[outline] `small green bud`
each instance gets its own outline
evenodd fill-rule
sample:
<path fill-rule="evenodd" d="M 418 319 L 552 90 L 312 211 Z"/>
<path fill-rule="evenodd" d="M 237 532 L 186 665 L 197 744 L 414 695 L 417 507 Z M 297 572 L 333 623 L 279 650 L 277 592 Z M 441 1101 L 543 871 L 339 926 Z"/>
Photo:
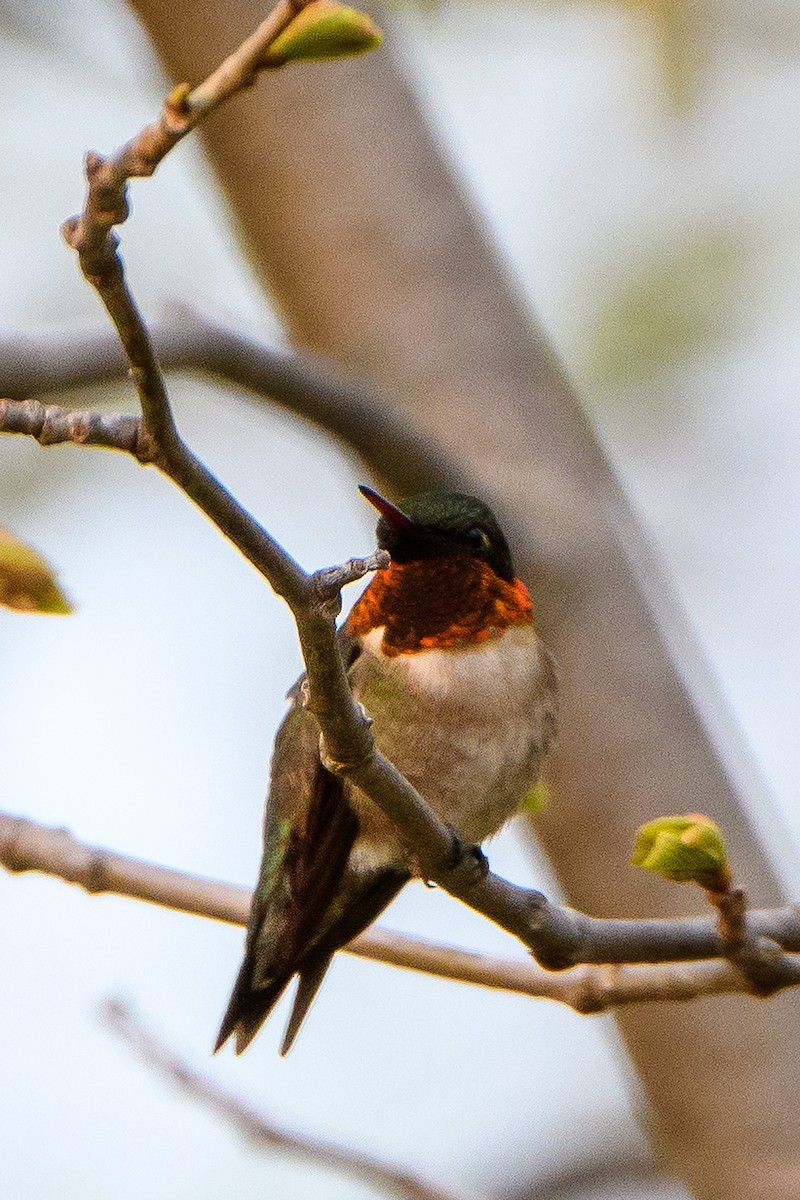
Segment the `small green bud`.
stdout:
<path fill-rule="evenodd" d="M 187 100 L 191 92 L 190 84 L 184 82 L 175 86 L 166 99 L 165 106 L 169 114 L 186 117 L 188 111 Z"/>
<path fill-rule="evenodd" d="M 520 813 L 527 814 L 533 814 L 538 813 L 546 809 L 549 804 L 549 790 L 545 781 L 540 779 L 527 793 L 524 798 L 520 807 Z"/>
<path fill-rule="evenodd" d="M 267 49 L 261 61 L 266 66 L 276 67 L 292 61 L 314 61 L 339 58 L 365 53 L 378 47 L 383 39 L 382 33 L 366 14 L 332 0 L 312 0 L 297 15 Z"/>
<path fill-rule="evenodd" d="M 55 573 L 49 565 L 38 553 L 6 531 L 0 528 L 0 604 L 19 611 L 54 614 L 68 614 L 73 611 L 72 606 L 58 584 Z"/>
<path fill-rule="evenodd" d="M 640 827 L 631 864 L 659 874 L 668 880 L 679 882 L 694 882 L 711 891 L 727 891 L 730 885 L 730 877 L 725 846 L 721 832 L 716 824 L 704 814 L 692 814 L 659 818 Z"/>

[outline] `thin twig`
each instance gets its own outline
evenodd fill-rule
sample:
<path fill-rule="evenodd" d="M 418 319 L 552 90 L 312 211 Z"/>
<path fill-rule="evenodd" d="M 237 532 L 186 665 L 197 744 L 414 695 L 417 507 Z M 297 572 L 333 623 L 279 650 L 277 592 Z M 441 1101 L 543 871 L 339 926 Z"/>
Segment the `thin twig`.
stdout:
<path fill-rule="evenodd" d="M 347 946 L 348 953 L 393 965 L 467 983 L 560 1002 L 585 1015 L 628 1004 L 657 1000 L 690 1000 L 703 995 L 749 991 L 749 986 L 739 969 L 728 961 L 656 962 L 664 943 L 647 943 L 659 925 L 669 926 L 674 942 L 682 936 L 684 955 L 726 953 L 710 919 L 688 918 L 681 921 L 596 921 L 594 930 L 614 930 L 602 940 L 605 945 L 628 945 L 631 960 L 613 965 L 587 964 L 554 974 L 526 959 L 506 959 L 446 946 L 374 926 Z M 247 923 L 251 893 L 245 888 L 176 871 L 81 842 L 66 829 L 50 827 L 0 812 L 0 865 L 13 872 L 38 871 L 81 886 L 88 892 L 124 895 L 171 909 L 239 925 Z M 800 951 L 800 915 L 795 908 L 749 912 L 747 922 L 755 937 L 769 938 L 783 949 Z"/>
<path fill-rule="evenodd" d="M 390 480 L 395 491 L 408 494 L 432 489 L 457 490 L 464 485 L 460 471 L 441 446 L 413 432 L 394 415 L 393 405 L 372 386 L 318 354 L 276 348 L 184 303 L 171 305 L 164 318 L 149 325 L 151 338 L 163 369 L 201 371 L 234 384 L 327 430 L 368 461 L 379 476 Z M 128 364 L 116 333 L 110 328 L 100 327 L 80 331 L 36 333 L 31 331 L 0 336 L 0 378 L 4 392 L 15 400 L 83 385 L 125 379 Z"/>
<path fill-rule="evenodd" d="M 111 999 L 106 1002 L 101 1011 L 103 1021 L 139 1058 L 191 1098 L 233 1127 L 252 1147 L 264 1151 L 283 1150 L 322 1169 L 337 1171 L 382 1191 L 411 1200 L 456 1200 L 455 1192 L 447 1192 L 423 1180 L 415 1174 L 382 1161 L 374 1156 L 315 1137 L 289 1130 L 224 1088 L 207 1074 L 193 1067 L 147 1028 L 136 1013 L 123 1000 Z"/>
<path fill-rule="evenodd" d="M 82 212 L 63 223 L 62 232 L 68 244 L 79 253 L 82 269 L 88 280 L 97 288 L 104 279 L 110 283 L 122 270 L 113 229 L 127 219 L 129 212 L 127 184 L 134 177 L 150 177 L 169 152 L 209 114 L 236 93 L 252 86 L 258 72 L 271 66 L 264 58 L 269 46 L 303 7 L 307 0 L 281 0 L 265 20 L 208 78 L 193 89 L 184 84 L 173 89 L 157 118 L 116 151 L 106 157 L 91 151 L 85 156 L 88 192 Z"/>
<path fill-rule="evenodd" d="M 336 642 L 334 614 L 339 604 L 331 601 L 329 581 L 342 570 L 345 578 L 354 578 L 355 563 L 380 563 L 380 559 L 353 560 L 343 568 L 332 568 L 310 576 L 281 548 L 178 438 L 165 452 L 153 439 L 152 460 L 180 486 L 253 563 L 293 611 L 308 676 L 309 705 L 320 723 L 328 768 L 346 776 L 383 809 L 401 829 L 408 844 L 413 845 L 426 876 L 519 937 L 549 966 L 573 966 L 570 951 L 578 941 L 578 930 L 539 893 L 517 887 L 482 869 L 481 862 L 454 835 L 452 829 L 439 819 L 412 786 L 375 747 L 368 716 L 353 698 Z M 24 410 L 25 402 L 6 401 L 0 410 L 0 431 L 20 432 L 25 410 L 31 415 L 31 436 L 37 436 L 37 409 Z M 326 581 L 322 595 L 319 580 Z"/>
<path fill-rule="evenodd" d="M 34 399 L 16 400 L 0 398 L 0 432 L 23 434 L 33 437 L 43 446 L 71 443 L 76 445 L 114 449 L 134 455 L 142 463 L 148 461 L 149 444 L 143 436 L 142 419 L 136 416 L 123 414 L 108 414 L 70 409 L 56 405 L 44 405 Z"/>
<path fill-rule="evenodd" d="M 716 907 L 718 914 L 717 926 L 726 956 L 733 966 L 739 970 L 748 989 L 757 996 L 767 997 L 787 986 L 800 982 L 800 961 L 786 954 L 776 940 L 757 934 L 748 922 L 746 893 L 741 889 L 733 888 L 729 884 L 722 890 L 707 890 L 706 894 L 710 903 Z"/>
<path fill-rule="evenodd" d="M 316 571 L 312 577 L 312 585 L 317 594 L 319 602 L 324 605 L 340 599 L 341 588 L 362 578 L 367 574 L 375 571 L 387 569 L 392 561 L 387 551 L 379 549 L 367 556 L 351 558 L 346 563 Z"/>
<path fill-rule="evenodd" d="M 141 402 L 145 436 L 153 439 L 159 456 L 168 461 L 172 453 L 181 449 L 165 386 L 145 323 L 126 283 L 123 264 L 118 251 L 119 239 L 113 230 L 130 216 L 127 189 L 130 178 L 151 176 L 173 147 L 226 99 L 252 85 L 258 72 L 267 68 L 265 51 L 305 4 L 306 0 L 281 0 L 256 31 L 194 90 L 183 84 L 172 91 L 157 118 L 109 157 L 90 151 L 86 156 L 87 196 L 81 213 L 65 221 L 61 231 L 68 245 L 77 252 L 84 277 L 96 289 L 115 326 L 129 362 L 131 375 Z"/>

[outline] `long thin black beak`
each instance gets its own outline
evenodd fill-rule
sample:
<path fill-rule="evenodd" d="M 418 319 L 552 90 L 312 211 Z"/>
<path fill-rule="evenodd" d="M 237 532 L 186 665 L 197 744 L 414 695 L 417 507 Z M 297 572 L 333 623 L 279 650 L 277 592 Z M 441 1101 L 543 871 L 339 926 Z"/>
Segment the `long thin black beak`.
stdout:
<path fill-rule="evenodd" d="M 365 485 L 359 485 L 359 490 L 364 497 L 379 512 L 390 529 L 399 532 L 413 532 L 418 528 L 411 519 L 393 504 L 373 489 Z"/>

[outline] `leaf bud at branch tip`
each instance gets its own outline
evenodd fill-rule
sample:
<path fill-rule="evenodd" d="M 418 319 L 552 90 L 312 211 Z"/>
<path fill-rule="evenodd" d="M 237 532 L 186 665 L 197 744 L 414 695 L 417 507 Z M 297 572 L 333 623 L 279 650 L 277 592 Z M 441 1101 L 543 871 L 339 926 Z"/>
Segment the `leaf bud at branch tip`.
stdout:
<path fill-rule="evenodd" d="M 192 109 L 190 101 L 191 91 L 190 85 L 186 82 L 176 85 L 165 100 L 162 117 L 163 126 L 169 135 L 179 137 L 189 128 L 192 120 Z M 148 161 L 148 171 L 140 171 L 139 174 L 152 174 L 157 164 L 157 160 L 150 157 Z"/>
<path fill-rule="evenodd" d="M 165 102 L 165 106 L 170 112 L 178 116 L 185 116 L 190 110 L 187 102 L 190 91 L 190 85 L 184 82 L 175 86 L 168 96 Z"/>
<path fill-rule="evenodd" d="M 71 604 L 59 586 L 55 573 L 49 565 L 38 553 L 6 531 L 0 528 L 0 604 L 19 611 L 64 615 L 73 612 Z"/>
<path fill-rule="evenodd" d="M 278 67 L 292 61 L 318 61 L 362 54 L 378 47 L 382 41 L 382 33 L 366 14 L 332 0 L 312 0 L 292 20 L 265 51 L 260 61 L 261 67 Z"/>
<path fill-rule="evenodd" d="M 105 164 L 106 158 L 98 152 L 90 150 L 85 154 L 85 170 L 87 179 L 91 179 Z"/>
<path fill-rule="evenodd" d="M 692 813 L 687 815 L 662 817 L 642 825 L 638 830 L 632 865 L 660 874 L 666 879 L 677 882 L 694 882 L 711 892 L 722 893 L 729 891 L 731 881 L 726 850 L 721 832 L 716 824 L 704 814 Z"/>
<path fill-rule="evenodd" d="M 65 220 L 62 224 L 60 230 L 62 238 L 69 247 L 75 249 L 76 234 L 78 226 L 78 217 L 74 216 Z"/>

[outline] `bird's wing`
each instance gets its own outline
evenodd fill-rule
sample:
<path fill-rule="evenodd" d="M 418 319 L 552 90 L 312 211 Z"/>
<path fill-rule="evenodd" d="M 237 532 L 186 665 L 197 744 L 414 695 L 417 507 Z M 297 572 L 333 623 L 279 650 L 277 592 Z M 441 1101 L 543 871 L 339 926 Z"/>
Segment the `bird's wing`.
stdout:
<path fill-rule="evenodd" d="M 356 879 L 347 869 L 348 857 L 358 833 L 358 819 L 348 802 L 343 781 L 323 768 L 319 758 L 319 727 L 314 716 L 302 707 L 302 677 L 289 693 L 292 705 L 276 736 L 264 826 L 264 852 L 249 919 L 245 955 L 218 1035 L 215 1051 L 235 1032 L 237 1053 L 241 1053 L 251 1041 L 295 973 L 301 977 L 282 1051 L 286 1053 L 322 980 L 333 953 L 370 923 L 407 879 L 404 873 L 377 873 L 373 879 Z M 350 639 L 340 633 L 340 647 L 348 667 L 359 653 Z"/>
<path fill-rule="evenodd" d="M 314 717 L 295 701 L 277 733 L 264 824 L 264 850 L 248 924 L 245 956 L 217 1039 L 217 1050 L 235 1031 L 238 1053 L 250 1042 L 311 947 L 343 874 L 358 828 L 357 818 L 344 797 L 343 782 L 322 767 L 319 757 L 319 728 Z"/>

